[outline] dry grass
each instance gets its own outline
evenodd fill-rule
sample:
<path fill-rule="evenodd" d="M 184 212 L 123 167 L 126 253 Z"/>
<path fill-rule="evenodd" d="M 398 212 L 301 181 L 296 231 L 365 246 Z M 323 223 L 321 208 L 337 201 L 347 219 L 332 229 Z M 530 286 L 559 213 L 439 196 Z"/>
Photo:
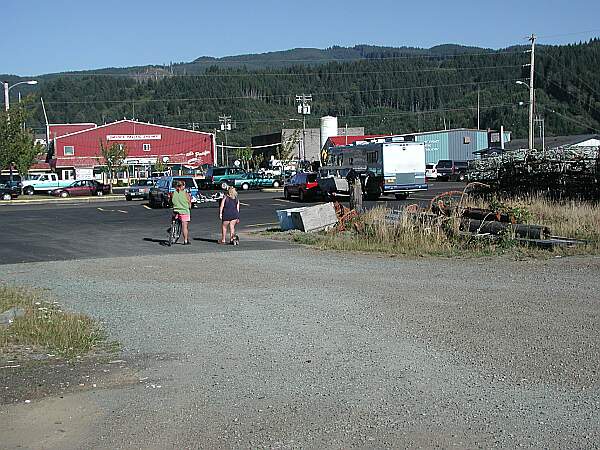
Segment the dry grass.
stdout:
<path fill-rule="evenodd" d="M 556 247 L 551 251 L 520 245 L 509 235 L 495 241 L 461 237 L 456 234 L 458 219 L 453 217 L 433 219 L 427 223 L 417 222 L 409 215 L 402 215 L 397 223 L 392 224 L 384 220 L 387 212 L 384 208 L 374 208 L 355 221 L 350 231 L 340 232 L 326 232 L 313 234 L 293 233 L 291 237 L 294 241 L 315 246 L 322 249 L 369 252 L 413 256 L 467 256 L 471 257 L 506 254 L 517 257 L 545 257 L 557 255 L 600 254 L 600 205 L 591 203 L 578 201 L 555 202 L 541 197 L 529 197 L 525 198 L 513 198 L 495 199 L 491 203 L 495 207 L 511 213 L 523 219 L 525 223 L 544 225 L 550 228 L 553 235 L 586 240 L 588 244 L 575 247 Z M 461 206 L 490 207 L 490 202 L 463 197 Z"/>
<path fill-rule="evenodd" d="M 10 353 L 14 348 L 26 347 L 48 351 L 67 357 L 72 357 L 84 354 L 98 348 L 104 343 L 106 336 L 100 327 L 90 318 L 84 315 L 65 312 L 57 302 L 43 299 L 49 296 L 38 291 L 28 290 L 4 285 L 0 285 L 0 313 L 14 307 L 24 309 L 25 315 L 16 319 L 7 327 L 0 327 L 0 353 Z"/>

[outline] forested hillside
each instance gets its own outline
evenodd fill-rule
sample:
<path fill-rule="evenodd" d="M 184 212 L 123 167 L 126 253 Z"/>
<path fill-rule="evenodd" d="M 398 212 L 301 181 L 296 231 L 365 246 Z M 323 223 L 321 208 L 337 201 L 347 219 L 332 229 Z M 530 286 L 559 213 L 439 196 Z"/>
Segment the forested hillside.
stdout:
<path fill-rule="evenodd" d="M 307 126 L 317 126 L 319 117 L 330 114 L 339 117 L 339 126 L 364 126 L 368 133 L 396 133 L 459 127 L 475 127 L 477 123 L 477 98 L 480 97 L 480 122 L 482 128 L 497 128 L 501 125 L 514 132 L 514 137 L 527 137 L 528 89 L 515 81 L 528 81 L 529 67 L 524 67 L 529 61 L 528 47 L 514 47 L 501 50 L 480 49 L 455 46 L 441 46 L 430 49 L 400 49 L 361 46 L 350 49 L 335 47 L 323 55 L 324 50 L 302 49 L 302 53 L 281 52 L 236 59 L 234 68 L 222 62 L 228 58 L 212 61 L 207 57 L 188 64 L 177 64 L 154 70 L 107 69 L 90 73 L 43 76 L 34 96 L 43 96 L 50 122 L 105 122 L 134 117 L 142 121 L 207 130 L 217 128 L 219 114 L 229 114 L 237 126 L 228 136 L 230 143 L 247 145 L 251 135 L 299 125 L 295 104 L 295 94 L 313 94 L 313 111 Z M 600 39 L 595 39 L 590 42 L 565 46 L 539 46 L 536 50 L 536 112 L 545 118 L 546 135 L 600 132 Z M 35 126 L 40 127 L 44 123 L 39 100 L 34 105 Z M 246 67 L 238 67 L 246 61 Z"/>

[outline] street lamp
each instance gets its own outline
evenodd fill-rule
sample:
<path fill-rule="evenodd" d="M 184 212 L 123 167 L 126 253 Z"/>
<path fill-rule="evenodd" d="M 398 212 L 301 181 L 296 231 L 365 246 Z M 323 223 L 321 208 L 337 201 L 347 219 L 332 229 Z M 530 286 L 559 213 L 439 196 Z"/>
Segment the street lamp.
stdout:
<path fill-rule="evenodd" d="M 27 80 L 29 81 L 25 81 L 19 82 L 11 86 L 8 85 L 10 84 L 6 81 L 3 82 L 4 90 L 5 110 L 8 111 L 9 109 L 9 90 L 21 84 L 35 85 L 39 82 L 36 80 Z"/>

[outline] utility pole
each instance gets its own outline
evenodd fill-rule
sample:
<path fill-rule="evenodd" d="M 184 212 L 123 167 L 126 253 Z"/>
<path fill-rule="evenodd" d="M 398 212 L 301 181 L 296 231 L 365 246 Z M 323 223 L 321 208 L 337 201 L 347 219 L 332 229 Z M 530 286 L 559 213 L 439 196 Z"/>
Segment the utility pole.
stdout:
<path fill-rule="evenodd" d="M 306 140 L 306 115 L 311 115 L 311 109 L 312 95 L 300 94 L 302 95 L 296 95 L 297 110 L 299 114 L 302 114 L 303 120 L 303 129 L 302 150 L 302 154 L 301 156 L 299 150 L 299 159 L 305 160 L 306 158 L 305 144 Z"/>
<path fill-rule="evenodd" d="M 534 143 L 534 101 L 535 103 L 534 94 L 534 67 L 535 60 L 534 56 L 535 52 L 535 43 L 536 37 L 534 33 L 528 38 L 531 42 L 530 59 L 530 74 L 529 87 L 530 93 L 529 116 L 529 149 L 532 150 Z"/>
<path fill-rule="evenodd" d="M 477 130 L 480 130 L 480 90 L 478 86 L 477 97 Z"/>
<path fill-rule="evenodd" d="M 538 124 L 540 137 L 542 142 L 542 150 L 545 150 L 545 127 L 544 118 L 538 115 L 534 120 L 535 123 Z"/>
<path fill-rule="evenodd" d="M 225 140 L 225 145 L 222 145 L 222 165 L 227 167 L 228 159 L 228 154 L 227 157 L 227 161 L 225 161 L 225 146 L 228 145 L 227 135 L 227 131 L 231 131 L 232 127 L 231 122 L 231 116 L 221 115 L 223 116 L 219 116 L 220 130 L 224 132 Z"/>

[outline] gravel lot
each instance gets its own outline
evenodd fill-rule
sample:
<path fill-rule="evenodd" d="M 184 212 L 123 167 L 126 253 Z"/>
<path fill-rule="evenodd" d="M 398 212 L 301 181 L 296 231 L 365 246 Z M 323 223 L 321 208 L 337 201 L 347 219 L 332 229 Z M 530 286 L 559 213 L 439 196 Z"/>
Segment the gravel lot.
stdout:
<path fill-rule="evenodd" d="M 190 254 L 0 265 L 0 280 L 48 288 L 69 307 L 103 320 L 112 337 L 124 344 L 122 359 L 136 369 L 140 382 L 113 383 L 41 400 L 0 407 L 0 441 L 8 448 L 144 448 L 287 448 L 496 447 L 600 448 L 600 338 L 600 258 L 565 258 L 542 261 L 418 259 L 412 260 L 321 252 L 295 247 L 258 251 L 241 248 L 237 251 Z"/>

